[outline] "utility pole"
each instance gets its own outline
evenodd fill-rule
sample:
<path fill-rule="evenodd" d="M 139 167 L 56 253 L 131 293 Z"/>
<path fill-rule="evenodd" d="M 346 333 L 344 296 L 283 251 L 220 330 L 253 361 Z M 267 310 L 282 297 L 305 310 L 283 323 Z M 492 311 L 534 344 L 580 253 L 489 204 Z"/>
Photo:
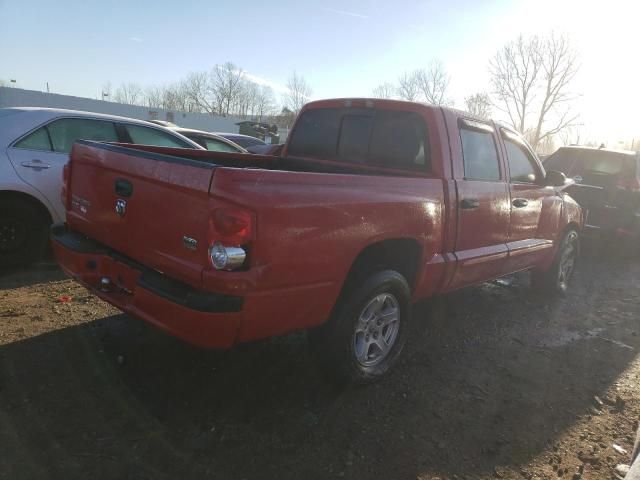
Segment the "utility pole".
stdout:
<path fill-rule="evenodd" d="M 50 93 L 49 83 L 47 81 L 46 83 L 47 93 Z"/>

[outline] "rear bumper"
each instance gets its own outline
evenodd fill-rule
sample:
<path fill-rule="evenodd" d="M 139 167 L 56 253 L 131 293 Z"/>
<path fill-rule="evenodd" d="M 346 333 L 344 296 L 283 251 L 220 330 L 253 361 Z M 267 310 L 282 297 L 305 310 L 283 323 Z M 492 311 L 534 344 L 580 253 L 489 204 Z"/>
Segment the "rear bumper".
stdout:
<path fill-rule="evenodd" d="M 99 297 L 126 313 L 144 320 L 190 343 L 204 347 L 229 348 L 236 343 L 243 315 L 244 297 L 212 293 L 194 288 L 184 283 L 168 277 L 126 258 L 79 234 L 68 230 L 64 224 L 56 224 L 51 229 L 52 244 L 55 256 L 64 271 Z M 105 278 L 111 282 L 105 287 L 101 282 Z"/>

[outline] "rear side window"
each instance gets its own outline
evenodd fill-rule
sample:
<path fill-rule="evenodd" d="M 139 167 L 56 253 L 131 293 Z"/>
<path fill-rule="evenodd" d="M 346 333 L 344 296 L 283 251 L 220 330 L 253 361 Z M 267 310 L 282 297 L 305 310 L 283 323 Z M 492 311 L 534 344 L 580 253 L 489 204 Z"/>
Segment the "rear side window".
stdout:
<path fill-rule="evenodd" d="M 193 146 L 183 141 L 171 134 L 157 129 L 131 124 L 123 124 L 133 144 L 169 147 L 188 148 L 193 148 Z"/>
<path fill-rule="evenodd" d="M 87 140 L 118 142 L 119 141 L 115 126 L 112 122 L 98 120 L 79 118 L 58 119 L 47 126 L 53 147 L 54 151 L 62 153 L 69 153 L 75 141 L 80 139 Z"/>
<path fill-rule="evenodd" d="M 535 183 L 538 176 L 538 170 L 535 164 L 535 160 L 519 145 L 511 140 L 505 139 L 510 175 L 510 181 L 521 183 Z"/>
<path fill-rule="evenodd" d="M 17 148 L 33 150 L 47 151 L 51 151 L 52 147 L 48 132 L 47 133 L 46 127 L 41 127 L 16 143 L 15 146 Z"/>
<path fill-rule="evenodd" d="M 364 109 L 313 109 L 302 114 L 294 130 L 288 149 L 289 154 L 322 158 L 338 158 L 342 161 L 354 163 L 363 163 L 390 168 L 429 171 L 430 167 L 428 136 L 426 125 L 422 117 L 412 112 L 376 111 Z"/>
<path fill-rule="evenodd" d="M 205 137 L 204 140 L 205 145 L 204 145 L 206 149 L 210 151 L 227 152 L 233 152 L 237 153 L 239 149 L 237 149 L 232 146 L 228 144 L 215 139 Z"/>
<path fill-rule="evenodd" d="M 483 131 L 461 128 L 460 133 L 462 143 L 465 178 L 467 180 L 496 181 L 500 180 L 500 170 L 495 142 L 492 133 Z"/>

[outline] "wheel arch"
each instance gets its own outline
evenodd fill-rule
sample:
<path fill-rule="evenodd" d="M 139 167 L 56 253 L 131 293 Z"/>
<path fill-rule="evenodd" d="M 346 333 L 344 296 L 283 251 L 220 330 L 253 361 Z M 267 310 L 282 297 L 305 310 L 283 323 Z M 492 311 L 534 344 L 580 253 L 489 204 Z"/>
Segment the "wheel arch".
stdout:
<path fill-rule="evenodd" d="M 418 240 L 411 238 L 389 238 L 375 241 L 362 248 L 351 264 L 343 286 L 343 290 L 363 277 L 381 269 L 394 269 L 403 275 L 412 290 L 416 283 L 423 247 Z"/>
<path fill-rule="evenodd" d="M 50 225 L 53 221 L 53 217 L 48 207 L 39 199 L 31 194 L 15 190 L 0 190 L 0 201 L 5 200 L 15 200 L 29 204 L 35 207 L 44 220 Z"/>

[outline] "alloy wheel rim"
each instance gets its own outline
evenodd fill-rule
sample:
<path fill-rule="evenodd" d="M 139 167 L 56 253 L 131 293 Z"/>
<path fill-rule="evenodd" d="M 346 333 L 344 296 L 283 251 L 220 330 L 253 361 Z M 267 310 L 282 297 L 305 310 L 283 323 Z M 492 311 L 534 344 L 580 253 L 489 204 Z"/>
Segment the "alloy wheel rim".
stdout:
<path fill-rule="evenodd" d="M 375 366 L 383 361 L 389 354 L 397 340 L 400 324 L 400 310 L 399 303 L 395 296 L 390 293 L 382 293 L 372 298 L 365 306 L 361 312 L 355 327 L 353 338 L 353 345 L 356 358 L 359 364 L 365 367 Z"/>

